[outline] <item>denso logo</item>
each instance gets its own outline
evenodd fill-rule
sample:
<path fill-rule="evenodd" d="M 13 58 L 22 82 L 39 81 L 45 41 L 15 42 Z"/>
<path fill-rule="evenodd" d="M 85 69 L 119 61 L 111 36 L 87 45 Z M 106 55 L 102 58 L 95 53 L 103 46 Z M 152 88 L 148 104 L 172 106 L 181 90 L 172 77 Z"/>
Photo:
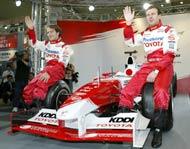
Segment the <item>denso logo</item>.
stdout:
<path fill-rule="evenodd" d="M 43 127 L 37 126 L 31 126 L 31 130 L 44 132 L 47 133 L 54 133 L 54 134 L 58 132 L 58 130 L 50 128 Z"/>
<path fill-rule="evenodd" d="M 110 118 L 109 122 L 118 123 L 126 123 L 130 122 L 131 123 L 134 121 L 134 117 L 130 118 L 132 117 L 113 117 L 111 118 Z"/>
<path fill-rule="evenodd" d="M 45 112 L 43 112 L 38 115 L 39 117 L 50 118 L 55 118 L 56 120 L 56 114 L 49 113 Z"/>

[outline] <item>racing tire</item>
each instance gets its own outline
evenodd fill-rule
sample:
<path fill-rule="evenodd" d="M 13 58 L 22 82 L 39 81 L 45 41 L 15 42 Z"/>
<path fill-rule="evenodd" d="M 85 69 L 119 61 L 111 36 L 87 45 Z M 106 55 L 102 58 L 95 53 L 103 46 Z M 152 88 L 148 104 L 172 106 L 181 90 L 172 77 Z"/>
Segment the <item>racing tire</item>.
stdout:
<path fill-rule="evenodd" d="M 62 104 L 68 97 L 71 93 L 70 89 L 66 83 L 62 80 L 60 80 L 60 81 L 56 83 L 56 84 L 51 87 L 50 88 L 46 97 L 46 99 L 44 105 L 46 108 L 53 109 L 58 109 Z"/>
<path fill-rule="evenodd" d="M 151 120 L 149 124 L 149 127 L 152 128 L 154 127 L 153 118 L 154 120 L 154 107 L 153 92 L 153 88 L 154 84 L 152 83 L 146 83 L 143 90 L 142 95 L 142 115 Z M 169 105 L 164 122 L 163 127 L 163 131 L 170 131 L 168 130 L 172 129 L 173 125 L 173 89 L 171 84 L 170 91 L 170 101 Z"/>
<path fill-rule="evenodd" d="M 146 83 L 143 89 L 142 96 L 142 113 L 146 118 L 153 119 L 154 113 L 154 109 L 153 94 L 153 85 L 155 84 L 151 83 Z"/>
<path fill-rule="evenodd" d="M 177 91 L 177 74 L 175 72 L 172 80 L 172 87 L 173 93 L 173 97 L 176 97 Z"/>

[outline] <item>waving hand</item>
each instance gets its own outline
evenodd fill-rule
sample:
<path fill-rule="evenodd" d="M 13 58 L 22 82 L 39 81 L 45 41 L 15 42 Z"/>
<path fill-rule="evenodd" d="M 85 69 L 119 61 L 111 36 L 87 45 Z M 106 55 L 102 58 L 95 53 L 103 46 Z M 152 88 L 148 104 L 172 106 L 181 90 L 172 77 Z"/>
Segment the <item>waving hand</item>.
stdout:
<path fill-rule="evenodd" d="M 127 25 L 131 25 L 134 19 L 134 17 L 135 11 L 131 10 L 131 7 L 130 6 L 126 6 L 123 11 L 124 17 L 126 21 L 126 22 Z"/>
<path fill-rule="evenodd" d="M 33 29 L 34 27 L 34 26 L 33 22 L 29 16 L 26 16 L 25 18 L 25 22 L 26 26 L 30 29 Z"/>

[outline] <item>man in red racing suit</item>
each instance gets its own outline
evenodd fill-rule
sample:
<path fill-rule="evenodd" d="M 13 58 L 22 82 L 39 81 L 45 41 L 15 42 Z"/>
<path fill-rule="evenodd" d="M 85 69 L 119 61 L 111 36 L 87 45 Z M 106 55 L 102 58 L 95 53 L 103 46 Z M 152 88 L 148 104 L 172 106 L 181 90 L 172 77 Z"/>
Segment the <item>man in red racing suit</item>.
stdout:
<path fill-rule="evenodd" d="M 49 87 L 56 83 L 59 80 L 64 78 L 65 72 L 65 68 L 70 60 L 70 56 L 73 54 L 73 50 L 67 45 L 63 42 L 60 36 L 61 32 L 60 28 L 56 25 L 51 25 L 47 27 L 47 35 L 49 39 L 49 41 L 38 41 L 35 34 L 34 30 L 34 26 L 32 21 L 29 17 L 25 17 L 25 21 L 26 25 L 28 28 L 28 32 L 27 32 L 29 37 L 31 46 L 36 50 L 40 50 L 40 51 L 44 52 L 45 56 L 46 65 L 42 71 L 34 78 L 30 81 L 28 85 L 24 88 L 23 95 L 24 100 L 28 105 L 32 104 L 33 100 L 38 100 L 43 101 L 45 98 Z"/>
<path fill-rule="evenodd" d="M 124 30 L 125 43 L 129 46 L 137 46 L 141 44 L 144 44 L 144 49 L 147 54 L 147 62 L 144 63 L 140 69 L 123 89 L 121 92 L 119 106 L 119 112 L 126 112 L 133 108 L 134 97 L 135 97 L 140 93 L 143 86 L 146 82 L 148 75 L 151 75 L 157 73 L 157 77 L 155 78 L 154 85 L 154 89 L 153 93 L 155 106 L 154 119 L 154 124 L 155 128 L 152 143 L 152 147 L 156 148 L 161 146 L 162 140 L 162 126 L 166 111 L 168 109 L 170 97 L 169 92 L 169 87 L 174 73 L 173 66 L 174 55 L 177 48 L 177 36 L 176 32 L 173 27 L 162 25 L 160 17 L 159 9 L 151 5 L 146 11 L 146 17 L 149 27 L 145 31 L 140 34 L 134 34 L 131 24 L 132 24 L 134 17 L 134 10 L 133 12 L 129 6 L 124 9 L 124 16 L 126 20 L 126 26 Z"/>

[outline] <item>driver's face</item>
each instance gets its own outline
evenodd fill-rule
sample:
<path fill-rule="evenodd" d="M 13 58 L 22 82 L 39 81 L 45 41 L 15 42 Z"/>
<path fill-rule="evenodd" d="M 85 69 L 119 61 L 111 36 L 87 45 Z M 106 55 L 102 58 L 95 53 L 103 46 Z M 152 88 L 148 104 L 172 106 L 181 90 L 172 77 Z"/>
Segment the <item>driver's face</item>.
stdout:
<path fill-rule="evenodd" d="M 59 37 L 59 32 L 56 32 L 55 29 L 51 28 L 48 27 L 47 30 L 47 35 L 50 41 L 57 40 Z"/>
<path fill-rule="evenodd" d="M 159 21 L 161 17 L 162 16 L 158 15 L 158 10 L 155 8 L 153 8 L 146 11 L 146 18 L 149 25 L 149 26 L 153 26 L 159 23 Z"/>

